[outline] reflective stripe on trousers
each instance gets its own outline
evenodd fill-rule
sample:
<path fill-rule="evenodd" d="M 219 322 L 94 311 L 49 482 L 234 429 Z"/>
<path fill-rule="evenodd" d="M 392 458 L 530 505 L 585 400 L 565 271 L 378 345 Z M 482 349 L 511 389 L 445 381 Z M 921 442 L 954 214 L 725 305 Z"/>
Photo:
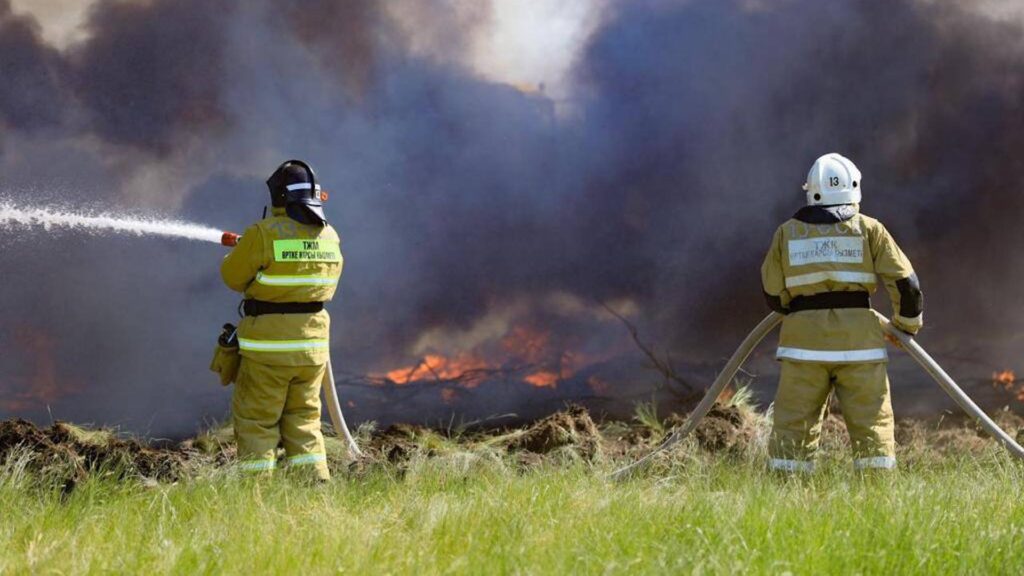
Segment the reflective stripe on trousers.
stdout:
<path fill-rule="evenodd" d="M 274 470 L 276 467 L 276 460 L 251 460 L 249 461 L 245 461 L 238 464 L 240 470 L 247 472 L 257 472 Z"/>
<path fill-rule="evenodd" d="M 285 352 L 329 348 L 329 340 L 325 339 L 295 340 L 257 340 L 242 338 L 238 338 L 240 350 L 251 351 L 276 352 Z"/>
<path fill-rule="evenodd" d="M 869 469 L 893 469 L 896 465 L 896 460 L 894 457 L 886 456 L 878 456 L 858 459 L 854 461 L 854 467 L 856 470 Z"/>
<path fill-rule="evenodd" d="M 326 462 L 326 454 L 303 454 L 289 457 L 285 460 L 288 466 L 299 466 L 315 464 Z"/>
<path fill-rule="evenodd" d="M 815 468 L 815 463 L 811 461 L 792 460 L 773 458 L 769 460 L 769 468 L 773 470 L 796 472 L 813 472 Z"/>

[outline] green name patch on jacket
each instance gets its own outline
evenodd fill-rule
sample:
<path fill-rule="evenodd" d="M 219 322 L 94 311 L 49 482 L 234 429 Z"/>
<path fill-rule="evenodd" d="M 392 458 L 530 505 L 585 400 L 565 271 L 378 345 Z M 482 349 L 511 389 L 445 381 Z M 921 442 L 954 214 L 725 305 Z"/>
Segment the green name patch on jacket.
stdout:
<path fill-rule="evenodd" d="M 275 262 L 341 262 L 340 245 L 338 241 L 313 239 L 307 240 L 294 239 L 290 240 L 273 240 Z"/>

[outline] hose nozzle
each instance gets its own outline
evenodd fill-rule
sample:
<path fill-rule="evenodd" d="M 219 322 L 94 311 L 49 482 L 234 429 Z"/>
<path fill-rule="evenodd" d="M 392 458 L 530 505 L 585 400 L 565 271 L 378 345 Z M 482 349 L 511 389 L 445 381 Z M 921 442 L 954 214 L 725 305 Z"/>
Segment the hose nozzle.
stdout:
<path fill-rule="evenodd" d="M 241 237 L 241 235 L 231 232 L 226 231 L 222 233 L 221 242 L 222 245 L 228 247 L 232 247 L 236 246 L 238 242 Z"/>

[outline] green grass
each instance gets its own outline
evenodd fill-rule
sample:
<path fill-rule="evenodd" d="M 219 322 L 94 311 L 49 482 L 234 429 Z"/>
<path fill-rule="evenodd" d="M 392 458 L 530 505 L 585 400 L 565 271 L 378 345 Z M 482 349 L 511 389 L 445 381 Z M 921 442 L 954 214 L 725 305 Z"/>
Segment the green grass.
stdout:
<path fill-rule="evenodd" d="M 658 469 L 624 484 L 611 484 L 603 479 L 613 463 L 545 465 L 520 473 L 499 455 L 464 453 L 413 461 L 404 471 L 382 466 L 314 488 L 290 478 L 243 479 L 222 471 L 180 484 L 146 488 L 137 482 L 117 483 L 96 474 L 67 495 L 40 487 L 13 460 L 0 470 L 0 573 L 178 573 L 287 574 L 600 573 L 943 574 L 1024 573 L 1024 505 L 1020 496 L 1024 469 L 996 450 L 979 457 L 912 462 L 892 475 L 862 477 L 854 474 L 836 454 L 809 480 L 783 480 L 765 473 L 760 457 L 715 458 L 688 445 Z"/>

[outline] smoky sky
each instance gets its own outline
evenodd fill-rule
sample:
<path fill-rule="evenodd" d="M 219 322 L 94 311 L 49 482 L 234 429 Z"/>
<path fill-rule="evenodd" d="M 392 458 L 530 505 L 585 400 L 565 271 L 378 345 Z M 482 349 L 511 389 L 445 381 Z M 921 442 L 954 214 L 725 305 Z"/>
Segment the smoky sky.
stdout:
<path fill-rule="evenodd" d="M 3 79 L 4 87 L 0 92 L 0 122 L 16 130 L 27 131 L 41 130 L 59 123 L 61 119 L 63 62 L 59 52 L 47 46 L 40 36 L 38 25 L 32 19 L 13 15 L 8 0 L 0 0 L 0 75 Z"/>
<path fill-rule="evenodd" d="M 758 268 L 774 227 L 802 205 L 802 178 L 817 155 L 837 150 L 855 160 L 864 174 L 864 211 L 883 220 L 915 264 L 927 296 L 927 340 L 940 349 L 979 354 L 988 347 L 992 363 L 1014 357 L 1024 269 L 1014 254 L 1024 243 L 1017 216 L 1024 203 L 1024 52 L 1019 24 L 988 20 L 967 9 L 969 2 L 900 0 L 665 1 L 610 2 L 572 70 L 576 95 L 567 103 L 483 79 L 451 60 L 418 54 L 403 29 L 378 2 L 101 1 L 92 8 L 84 40 L 61 51 L 46 45 L 31 18 L 14 16 L 0 0 L 0 182 L 4 195 L 25 203 L 73 198 L 101 205 L 157 206 L 179 217 L 239 231 L 258 217 L 267 198 L 263 180 L 283 159 L 309 159 L 332 194 L 326 212 L 342 236 L 347 268 L 332 312 L 335 362 L 352 372 L 376 370 L 409 357 L 410 347 L 429 329 L 467 330 L 490 312 L 564 292 L 587 302 L 633 300 L 644 332 L 685 360 L 721 359 L 763 313 Z M 47 378 L 67 393 L 46 396 L 62 417 L 118 423 L 155 434 L 223 415 L 227 398 L 205 370 L 217 328 L 232 317 L 237 298 L 219 284 L 219 248 L 159 240 L 18 236 L 0 231 L 0 260 L 6 281 L 0 299 L 0 386 L 8 396 L 22 395 Z M 467 20 L 442 1 L 417 13 L 431 29 L 443 30 L 453 55 L 489 20 L 485 10 Z M 531 320 L 579 336 L 581 327 L 537 313 Z M 40 417 L 42 403 L 15 412 Z"/>
<path fill-rule="evenodd" d="M 193 135 L 209 137 L 225 127 L 225 103 L 220 96 L 228 63 L 224 60 L 223 31 L 231 21 L 237 3 L 230 0 L 131 3 L 105 0 L 95 7 L 88 25 L 93 38 L 69 53 L 71 66 L 70 81 L 86 116 L 88 129 L 101 138 L 157 154 L 166 154 L 183 139 Z"/>

